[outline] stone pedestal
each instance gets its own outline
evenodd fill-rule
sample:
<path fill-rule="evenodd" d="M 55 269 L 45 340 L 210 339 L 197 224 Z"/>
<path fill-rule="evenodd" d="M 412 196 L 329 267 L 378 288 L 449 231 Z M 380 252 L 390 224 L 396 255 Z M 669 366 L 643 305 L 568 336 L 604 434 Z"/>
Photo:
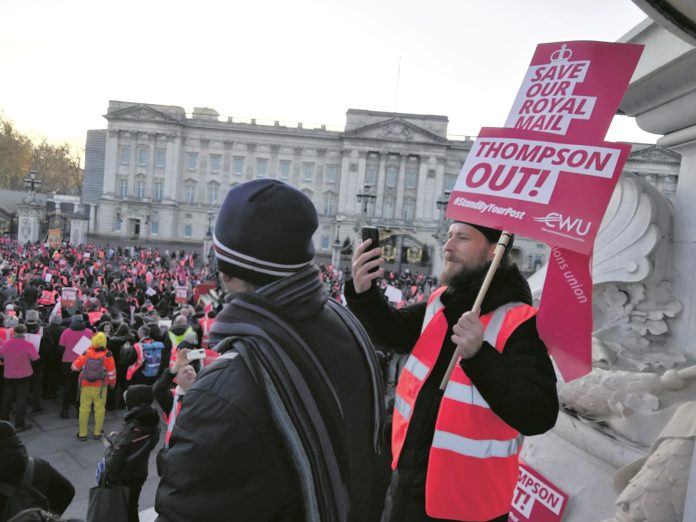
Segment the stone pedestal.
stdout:
<path fill-rule="evenodd" d="M 70 238 L 70 243 L 76 246 L 85 244 L 86 240 L 86 236 L 88 229 L 88 220 L 85 218 L 76 216 L 71 219 Z"/>
<path fill-rule="evenodd" d="M 608 437 L 594 428 L 561 411 L 556 425 L 552 431 L 542 435 L 525 438 L 521 458 L 533 468 L 539 471 L 549 480 L 569 496 L 569 502 L 563 517 L 563 522 L 579 522 L 600 521 L 613 516 L 616 510 L 615 501 L 617 494 L 613 486 L 613 475 L 620 468 L 646 455 L 645 451 Z"/>
<path fill-rule="evenodd" d="M 40 240 L 40 222 L 43 212 L 43 207 L 29 202 L 19 206 L 18 211 L 18 224 L 17 239 L 19 244 L 25 244 L 29 242 L 35 242 Z"/>

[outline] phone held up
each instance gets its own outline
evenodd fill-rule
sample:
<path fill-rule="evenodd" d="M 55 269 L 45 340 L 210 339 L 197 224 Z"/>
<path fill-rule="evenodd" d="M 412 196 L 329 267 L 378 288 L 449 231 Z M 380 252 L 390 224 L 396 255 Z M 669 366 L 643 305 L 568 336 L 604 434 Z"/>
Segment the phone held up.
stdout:
<path fill-rule="evenodd" d="M 363 242 L 369 239 L 373 240 L 368 247 L 369 250 L 379 247 L 379 229 L 375 227 L 369 226 L 364 226 L 362 229 L 362 238 Z M 376 272 L 380 268 L 374 267 L 367 272 L 372 273 Z M 374 257 L 369 260 L 370 262 L 378 257 Z"/>

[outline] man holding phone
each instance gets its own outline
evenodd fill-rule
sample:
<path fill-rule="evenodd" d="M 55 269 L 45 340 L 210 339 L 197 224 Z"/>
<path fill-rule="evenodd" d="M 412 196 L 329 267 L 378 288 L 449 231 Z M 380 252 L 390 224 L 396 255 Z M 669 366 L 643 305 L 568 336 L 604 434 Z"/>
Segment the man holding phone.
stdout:
<path fill-rule="evenodd" d="M 535 313 L 528 285 L 506 252 L 483 302 L 480 315 L 470 312 L 494 254 L 501 231 L 470 223 L 453 222 L 444 245 L 445 268 L 440 278 L 443 286 L 434 291 L 426 303 L 419 303 L 398 310 L 389 305 L 372 282 L 384 274 L 381 252 L 369 238 L 357 248 L 352 261 L 352 280 L 346 284 L 345 295 L 349 306 L 375 340 L 399 353 L 410 354 L 397 384 L 392 427 L 392 467 L 397 473 L 393 481 L 391 521 L 400 522 L 443 520 L 506 522 L 518 474 L 518 457 L 524 435 L 541 434 L 554 426 L 559 408 L 553 367 L 537 331 Z M 444 393 L 438 389 L 457 345 L 463 354 Z"/>

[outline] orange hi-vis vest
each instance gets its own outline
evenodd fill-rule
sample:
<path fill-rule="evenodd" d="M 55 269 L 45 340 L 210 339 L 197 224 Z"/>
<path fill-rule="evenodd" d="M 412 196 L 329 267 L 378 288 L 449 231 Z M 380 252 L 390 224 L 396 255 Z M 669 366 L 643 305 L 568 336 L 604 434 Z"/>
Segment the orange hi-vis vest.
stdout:
<path fill-rule="evenodd" d="M 440 404 L 430 451 L 425 486 L 426 512 L 430 517 L 466 521 L 486 521 L 509 512 L 519 472 L 518 457 L 524 437 L 495 414 L 459 365 L 457 363 Z M 429 299 L 421 334 L 406 363 L 397 383 L 392 432 L 392 468 L 396 469 L 409 426 L 409 422 L 420 390 L 436 363 L 448 326 L 440 296 L 445 291 L 443 287 L 434 292 Z M 508 303 L 480 317 L 485 327 L 483 339 L 501 353 L 507 340 L 518 326 L 536 314 L 536 308 L 522 303 Z"/>

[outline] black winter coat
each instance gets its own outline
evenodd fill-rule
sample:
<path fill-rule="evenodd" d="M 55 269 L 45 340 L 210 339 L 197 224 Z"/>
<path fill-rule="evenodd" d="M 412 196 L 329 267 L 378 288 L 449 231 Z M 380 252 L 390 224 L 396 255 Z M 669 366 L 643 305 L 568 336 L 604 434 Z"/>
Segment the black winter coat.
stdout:
<path fill-rule="evenodd" d="M 284 441 L 273 421 L 263 393 L 240 356 L 232 359 L 221 358 L 203 370 L 185 396 L 170 441 L 170 447 L 162 461 L 162 477 L 156 496 L 156 510 L 159 514 L 158 522 L 207 522 L 213 520 L 221 522 L 303 521 L 304 517 L 299 482 Z M 387 455 L 375 456 L 372 449 L 372 421 L 369 377 L 367 367 L 351 332 L 327 305 L 317 272 L 311 287 L 299 287 L 287 301 L 278 302 L 273 295 L 262 295 L 281 308 L 285 318 L 308 344 L 334 384 L 347 422 L 350 454 L 349 471 L 350 521 L 370 522 L 379 518 L 389 478 Z M 227 321 L 226 308 L 217 316 L 216 325 Z"/>
<path fill-rule="evenodd" d="M 156 410 L 149 405 L 135 407 L 126 414 L 124 424 L 116 436 L 110 440 L 110 446 L 107 450 L 105 458 L 105 470 L 107 482 L 123 484 L 130 487 L 137 487 L 142 485 L 147 478 L 148 470 L 149 455 L 159 441 L 160 431 L 159 416 Z"/>

